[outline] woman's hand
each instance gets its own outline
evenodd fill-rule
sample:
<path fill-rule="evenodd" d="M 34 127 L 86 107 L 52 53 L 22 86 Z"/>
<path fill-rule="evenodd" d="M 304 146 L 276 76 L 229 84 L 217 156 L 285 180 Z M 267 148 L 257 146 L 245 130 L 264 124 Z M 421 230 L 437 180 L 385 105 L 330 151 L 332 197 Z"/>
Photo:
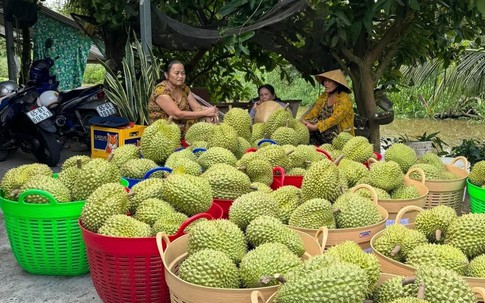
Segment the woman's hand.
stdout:
<path fill-rule="evenodd" d="M 317 131 L 318 129 L 317 125 L 309 122 L 307 121 L 303 121 L 303 124 L 307 127 L 309 131 Z"/>
<path fill-rule="evenodd" d="M 218 115 L 218 111 L 217 107 L 213 106 L 214 107 L 206 107 L 202 110 L 202 114 L 206 117 L 216 117 Z"/>
<path fill-rule="evenodd" d="M 259 100 L 255 102 L 253 106 L 253 108 L 255 108 L 263 102 L 264 101 Z"/>

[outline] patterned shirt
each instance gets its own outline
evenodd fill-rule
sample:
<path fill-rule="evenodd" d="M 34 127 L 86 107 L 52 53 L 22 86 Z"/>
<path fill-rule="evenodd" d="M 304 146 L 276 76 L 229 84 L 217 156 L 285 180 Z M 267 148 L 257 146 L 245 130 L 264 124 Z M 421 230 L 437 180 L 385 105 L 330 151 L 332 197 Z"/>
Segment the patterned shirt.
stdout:
<path fill-rule="evenodd" d="M 339 132 L 347 132 L 355 136 L 354 123 L 354 113 L 349 93 L 341 92 L 336 95 L 336 97 L 333 106 L 333 112 L 331 116 L 323 120 L 319 120 L 316 124 L 319 131 L 322 132 L 334 126 L 337 126 Z M 303 118 L 305 120 L 311 120 L 319 117 L 320 113 L 324 109 L 328 99 L 328 93 L 324 93 L 319 96 L 312 108 Z"/>
<path fill-rule="evenodd" d="M 149 117 L 149 122 L 150 124 L 159 119 L 168 119 L 169 115 L 155 102 L 156 98 L 160 95 L 169 95 L 174 101 L 177 105 L 180 110 L 185 111 L 191 111 L 187 98 L 190 93 L 190 88 L 184 84 L 181 87 L 182 91 L 179 101 L 174 96 L 174 90 L 167 86 L 167 81 L 165 80 L 156 85 L 150 97 L 148 102 L 147 109 Z M 175 120 L 174 118 L 173 122 L 179 125 L 183 133 L 193 124 L 198 121 L 197 119 L 185 120 Z"/>

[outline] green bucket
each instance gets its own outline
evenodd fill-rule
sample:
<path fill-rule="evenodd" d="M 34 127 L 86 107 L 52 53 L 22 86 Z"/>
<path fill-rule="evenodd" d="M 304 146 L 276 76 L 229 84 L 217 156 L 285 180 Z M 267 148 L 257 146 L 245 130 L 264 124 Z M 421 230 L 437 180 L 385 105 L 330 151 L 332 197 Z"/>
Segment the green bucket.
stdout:
<path fill-rule="evenodd" d="M 470 198 L 470 203 L 471 213 L 485 213 L 485 188 L 482 188 L 471 183 L 470 183 L 468 178 L 467 177 L 466 182 L 468 194 Z"/>
<path fill-rule="evenodd" d="M 89 268 L 85 246 L 78 222 L 85 201 L 81 201 L 58 203 L 50 193 L 40 190 L 31 189 L 20 194 L 17 202 L 5 198 L 0 191 L 0 204 L 3 211 L 6 230 L 13 253 L 20 267 L 31 274 L 54 275 L 64 275 L 68 276 L 79 275 L 89 272 Z M 50 202 L 43 204 L 26 203 L 24 198 L 32 194 L 44 196 Z"/>

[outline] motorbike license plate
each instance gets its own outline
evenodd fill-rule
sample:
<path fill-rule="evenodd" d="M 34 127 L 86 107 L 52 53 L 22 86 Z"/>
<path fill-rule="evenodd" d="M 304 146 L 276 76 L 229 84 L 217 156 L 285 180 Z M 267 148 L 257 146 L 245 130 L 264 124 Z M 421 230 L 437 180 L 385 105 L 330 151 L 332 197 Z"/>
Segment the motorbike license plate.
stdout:
<path fill-rule="evenodd" d="M 26 114 L 34 124 L 36 124 L 45 120 L 53 116 L 52 112 L 45 106 L 40 106 L 42 107 L 39 107 L 26 113 Z"/>
<path fill-rule="evenodd" d="M 116 114 L 116 109 L 112 103 L 110 102 L 106 102 L 106 103 L 99 105 L 96 108 L 96 110 L 101 117 L 105 117 Z"/>

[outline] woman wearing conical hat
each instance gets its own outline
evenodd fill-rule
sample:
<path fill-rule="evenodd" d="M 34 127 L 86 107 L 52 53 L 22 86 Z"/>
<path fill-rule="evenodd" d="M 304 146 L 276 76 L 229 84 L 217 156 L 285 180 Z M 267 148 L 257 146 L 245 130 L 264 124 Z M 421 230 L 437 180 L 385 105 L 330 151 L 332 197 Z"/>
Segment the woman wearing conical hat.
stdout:
<path fill-rule="evenodd" d="M 352 103 L 350 97 L 351 90 L 348 85 L 344 75 L 340 69 L 338 69 L 316 75 L 315 79 L 325 87 L 324 93 L 319 96 L 312 108 L 307 114 L 302 117 L 303 122 L 310 131 L 310 143 L 319 146 L 325 143 L 331 143 L 334 137 L 341 132 L 347 132 L 355 136 L 354 127 L 354 113 Z"/>

